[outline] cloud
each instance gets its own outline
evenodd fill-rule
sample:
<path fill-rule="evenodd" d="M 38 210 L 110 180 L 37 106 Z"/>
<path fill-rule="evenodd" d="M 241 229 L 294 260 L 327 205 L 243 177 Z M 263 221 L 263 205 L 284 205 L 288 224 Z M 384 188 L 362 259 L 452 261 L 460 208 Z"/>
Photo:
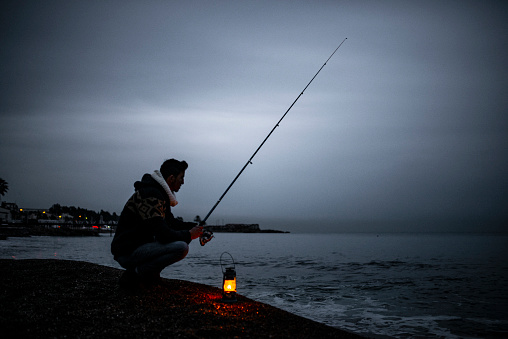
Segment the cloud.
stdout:
<path fill-rule="evenodd" d="M 7 4 L 2 14 L 1 93 L 0 156 L 2 160 L 2 177 L 11 185 L 7 198 L 27 207 L 48 207 L 54 203 L 80 205 L 85 208 L 119 212 L 142 174 L 158 168 L 163 160 L 170 157 L 187 160 L 190 165 L 175 213 L 191 219 L 197 214 L 204 216 L 340 41 L 348 38 L 285 118 L 214 213 L 213 218 L 274 223 L 286 220 L 290 226 L 318 220 L 330 230 L 368 229 L 366 224 L 386 225 L 395 220 L 447 220 L 461 217 L 480 220 L 506 220 L 508 184 L 504 174 L 508 153 L 506 107 L 507 70 L 504 65 L 508 50 L 502 43 L 506 8 L 503 3 L 445 2 L 344 3 L 324 2 L 319 4 L 267 2 L 245 3 L 213 2 L 155 3 L 110 2 L 95 3 Z"/>

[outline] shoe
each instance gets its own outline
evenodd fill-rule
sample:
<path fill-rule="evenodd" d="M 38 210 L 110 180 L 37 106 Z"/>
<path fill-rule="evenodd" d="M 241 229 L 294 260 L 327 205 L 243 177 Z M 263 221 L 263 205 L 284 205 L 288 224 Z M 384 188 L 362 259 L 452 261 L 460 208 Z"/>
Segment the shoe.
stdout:
<path fill-rule="evenodd" d="M 119 283 L 120 287 L 131 290 L 137 289 L 141 286 L 140 285 L 141 280 L 137 273 L 133 270 L 126 270 L 122 275 L 119 280 Z"/>
<path fill-rule="evenodd" d="M 149 274 L 146 274 L 142 276 L 138 277 L 140 278 L 140 282 L 143 287 L 149 288 L 159 286 L 162 281 L 162 280 L 159 273 L 153 273 Z"/>

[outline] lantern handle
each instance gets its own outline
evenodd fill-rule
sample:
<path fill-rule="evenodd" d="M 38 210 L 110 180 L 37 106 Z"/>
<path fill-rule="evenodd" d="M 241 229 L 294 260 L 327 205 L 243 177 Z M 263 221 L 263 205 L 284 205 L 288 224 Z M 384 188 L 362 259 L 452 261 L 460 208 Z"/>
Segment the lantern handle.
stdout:
<path fill-rule="evenodd" d="M 236 266 L 233 256 L 228 252 L 223 252 L 220 257 L 220 261 L 221 269 L 224 275 L 225 270 L 224 272 L 224 266 L 222 262 L 222 257 L 224 254 L 228 254 L 231 258 L 233 262 L 233 267 L 236 271 Z"/>

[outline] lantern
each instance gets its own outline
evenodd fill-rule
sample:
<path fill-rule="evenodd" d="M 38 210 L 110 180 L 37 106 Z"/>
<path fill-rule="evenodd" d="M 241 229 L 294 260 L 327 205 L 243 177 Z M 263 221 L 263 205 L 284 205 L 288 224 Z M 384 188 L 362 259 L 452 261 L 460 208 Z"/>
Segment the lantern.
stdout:
<path fill-rule="evenodd" d="M 222 283 L 223 296 L 222 301 L 224 302 L 233 303 L 237 301 L 236 296 L 236 276 L 235 265 L 233 257 L 228 252 L 224 252 L 221 256 L 220 260 L 221 262 L 221 267 L 223 274 L 223 285 Z M 230 256 L 233 261 L 233 267 L 225 267 L 222 263 L 222 255 L 226 254 L 226 253 Z"/>

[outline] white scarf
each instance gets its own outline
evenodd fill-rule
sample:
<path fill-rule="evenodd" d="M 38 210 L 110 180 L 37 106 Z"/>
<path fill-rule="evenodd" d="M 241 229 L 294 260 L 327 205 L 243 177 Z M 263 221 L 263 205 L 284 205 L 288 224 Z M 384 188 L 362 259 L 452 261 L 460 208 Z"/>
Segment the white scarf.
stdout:
<path fill-rule="evenodd" d="M 177 205 L 178 203 L 173 192 L 172 192 L 159 170 L 155 170 L 151 175 L 153 179 L 157 181 L 164 189 L 168 195 L 170 200 L 170 206 L 173 207 Z"/>

